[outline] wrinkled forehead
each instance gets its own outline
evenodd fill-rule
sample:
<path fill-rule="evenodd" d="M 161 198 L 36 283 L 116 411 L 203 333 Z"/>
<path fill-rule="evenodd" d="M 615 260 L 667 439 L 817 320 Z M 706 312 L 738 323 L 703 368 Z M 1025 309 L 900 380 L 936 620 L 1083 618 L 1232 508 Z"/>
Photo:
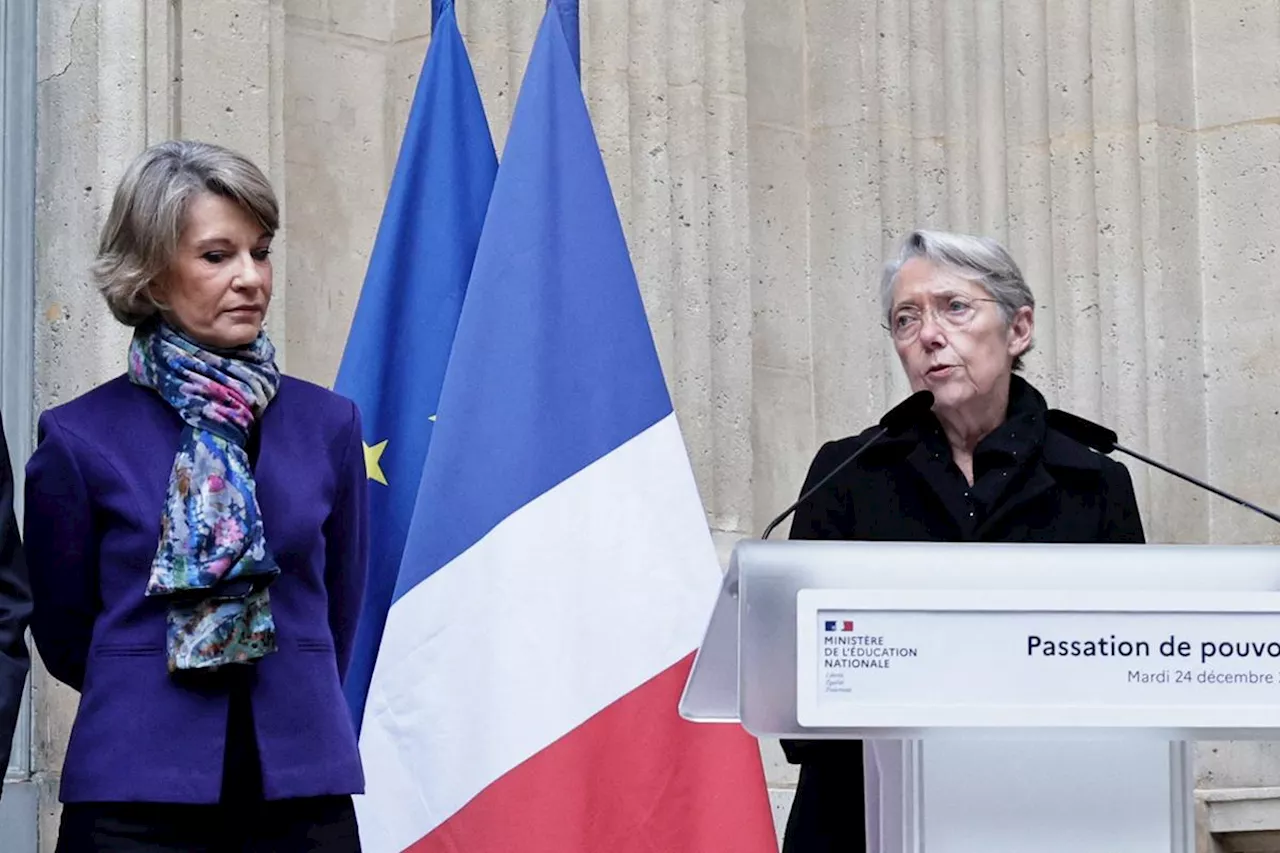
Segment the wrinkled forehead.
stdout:
<path fill-rule="evenodd" d="M 894 309 L 903 305 L 917 305 L 956 295 L 972 298 L 983 298 L 989 295 L 977 278 L 977 274 L 937 264 L 922 258 L 912 258 L 903 265 L 894 281 L 891 303 Z"/>

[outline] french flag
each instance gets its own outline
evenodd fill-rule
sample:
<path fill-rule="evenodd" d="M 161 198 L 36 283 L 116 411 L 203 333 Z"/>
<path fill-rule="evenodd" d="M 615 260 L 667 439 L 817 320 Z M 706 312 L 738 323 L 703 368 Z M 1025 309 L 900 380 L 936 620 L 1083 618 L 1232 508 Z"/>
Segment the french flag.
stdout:
<path fill-rule="evenodd" d="M 561 19 L 553 8 L 540 27 L 513 116 L 451 352 L 398 580 L 365 704 L 360 744 L 368 784 L 357 801 L 363 846 L 370 853 L 713 853 L 776 853 L 776 839 L 757 743 L 736 726 L 690 724 L 678 717 L 678 700 L 718 589 L 720 573 L 686 451 L 666 387 Z"/>

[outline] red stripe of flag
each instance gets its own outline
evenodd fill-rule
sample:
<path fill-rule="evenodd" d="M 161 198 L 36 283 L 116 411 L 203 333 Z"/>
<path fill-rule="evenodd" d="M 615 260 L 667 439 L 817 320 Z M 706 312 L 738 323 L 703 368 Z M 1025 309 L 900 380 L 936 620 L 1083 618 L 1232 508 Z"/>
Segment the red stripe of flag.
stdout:
<path fill-rule="evenodd" d="M 606 708 L 487 787 L 429 835 L 407 849 L 406 853 L 657 853 L 776 853 L 777 845 L 757 741 L 735 724 L 693 724 L 678 717 L 677 706 L 692 660 L 692 654 Z"/>

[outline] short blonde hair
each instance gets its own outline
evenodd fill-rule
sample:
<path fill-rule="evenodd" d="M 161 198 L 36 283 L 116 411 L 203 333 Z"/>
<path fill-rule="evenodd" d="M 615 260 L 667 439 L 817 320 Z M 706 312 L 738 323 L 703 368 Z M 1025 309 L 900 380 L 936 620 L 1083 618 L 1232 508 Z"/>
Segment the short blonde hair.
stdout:
<path fill-rule="evenodd" d="M 138 326 L 160 310 L 151 293 L 151 284 L 168 268 L 177 248 L 191 198 L 206 191 L 235 201 L 271 235 L 279 228 L 279 206 L 275 193 L 262 171 L 246 157 L 223 147 L 203 142 L 178 140 L 159 143 L 147 149 L 131 163 L 116 190 L 109 215 L 102 230 L 92 276 L 115 318 L 126 325 Z"/>

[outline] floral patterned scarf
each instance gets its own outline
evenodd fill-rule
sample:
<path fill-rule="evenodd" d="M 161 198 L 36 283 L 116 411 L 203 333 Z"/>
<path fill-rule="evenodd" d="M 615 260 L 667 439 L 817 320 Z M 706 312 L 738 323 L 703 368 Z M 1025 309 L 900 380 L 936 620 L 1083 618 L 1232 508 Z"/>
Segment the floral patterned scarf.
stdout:
<path fill-rule="evenodd" d="M 206 669 L 254 660 L 275 651 L 275 631 L 267 588 L 279 571 L 265 543 L 254 477 L 245 448 L 252 426 L 278 391 L 279 377 L 273 346 L 264 333 L 244 348 L 214 351 L 199 345 L 165 323 L 153 321 L 137 329 L 129 353 L 129 378 L 133 383 L 156 390 L 186 422 L 170 475 L 158 549 L 152 564 L 146 595 L 167 597 L 170 602 L 167 621 L 168 671 Z"/>

